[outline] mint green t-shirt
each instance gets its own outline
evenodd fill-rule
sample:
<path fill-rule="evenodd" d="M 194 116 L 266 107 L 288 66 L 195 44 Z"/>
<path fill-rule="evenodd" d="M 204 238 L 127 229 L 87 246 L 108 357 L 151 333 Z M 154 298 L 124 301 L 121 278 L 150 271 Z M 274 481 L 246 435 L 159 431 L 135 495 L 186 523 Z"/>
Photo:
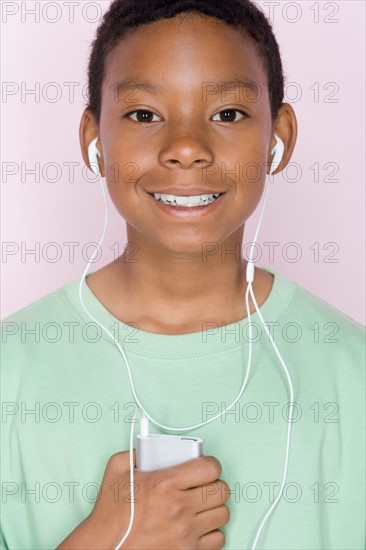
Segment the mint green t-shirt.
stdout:
<path fill-rule="evenodd" d="M 130 387 L 126 366 L 114 341 L 92 321 L 80 305 L 78 292 L 78 278 L 2 320 L 2 507 L 1 524 L 3 549 L 53 549 L 92 511 L 108 459 L 113 453 L 128 450 L 132 416 L 137 410 Z M 294 415 L 292 425 L 287 478 L 282 497 L 265 524 L 257 545 L 258 549 L 285 550 L 304 549 L 365 549 L 365 332 L 362 326 L 294 281 L 289 280 L 272 267 L 263 269 L 275 275 L 272 291 L 260 309 L 291 376 L 294 390 Z M 128 358 L 137 394 L 147 412 L 161 423 L 173 427 L 197 424 L 224 410 L 236 397 L 244 378 L 248 362 L 249 330 L 247 318 L 227 326 L 208 325 L 201 332 L 179 335 L 168 335 L 146 332 L 115 319 L 84 283 L 83 298 L 89 312 L 117 338 Z M 225 549 L 250 549 L 261 522 L 277 495 L 283 475 L 290 399 L 287 378 L 258 316 L 255 312 L 251 317 L 253 330 L 252 361 L 247 387 L 237 404 L 222 417 L 198 429 L 184 432 L 184 436 L 196 435 L 204 438 L 204 454 L 216 456 L 222 464 L 222 477 L 233 492 L 228 504 L 231 514 L 230 521 L 223 529 L 226 535 Z M 135 426 L 134 447 L 140 424 L 140 414 Z M 151 424 L 151 432 L 164 433 Z"/>

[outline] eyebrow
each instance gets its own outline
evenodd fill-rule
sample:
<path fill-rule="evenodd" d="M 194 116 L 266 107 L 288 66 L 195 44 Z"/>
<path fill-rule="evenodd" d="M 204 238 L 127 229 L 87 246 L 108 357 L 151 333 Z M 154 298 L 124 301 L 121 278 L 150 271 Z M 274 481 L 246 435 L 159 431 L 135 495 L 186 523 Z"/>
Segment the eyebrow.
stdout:
<path fill-rule="evenodd" d="M 154 82 L 147 80 L 142 80 L 134 78 L 127 78 L 114 83 L 111 87 L 115 92 L 116 96 L 117 95 L 131 89 L 131 88 L 144 90 L 155 95 L 163 92 L 163 87 L 162 83 L 158 81 Z"/>
<path fill-rule="evenodd" d="M 252 90 L 256 92 L 258 91 L 258 87 L 257 83 L 246 78 L 236 76 L 227 80 L 223 80 L 212 82 L 205 83 L 208 84 L 213 84 L 217 86 L 217 91 L 212 91 L 209 95 L 214 95 L 220 93 L 224 90 L 233 89 L 240 87 L 244 87 Z"/>
<path fill-rule="evenodd" d="M 114 91 L 115 95 L 118 95 L 132 89 L 144 90 L 152 94 L 157 95 L 164 92 L 164 86 L 162 81 L 152 81 L 133 78 L 127 78 L 114 83 L 111 87 Z M 224 90 L 233 89 L 240 87 L 244 87 L 252 90 L 258 93 L 258 86 L 255 82 L 243 77 L 234 76 L 234 77 L 227 80 L 211 81 L 203 82 L 202 84 L 214 85 L 214 90 L 210 91 L 210 95 L 214 95 L 220 93 Z"/>

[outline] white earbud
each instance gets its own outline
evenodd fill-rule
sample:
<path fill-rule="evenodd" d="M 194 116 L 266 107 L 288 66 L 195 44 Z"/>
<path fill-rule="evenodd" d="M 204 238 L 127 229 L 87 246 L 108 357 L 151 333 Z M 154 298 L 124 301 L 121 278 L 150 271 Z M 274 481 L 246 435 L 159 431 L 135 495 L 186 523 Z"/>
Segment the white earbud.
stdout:
<path fill-rule="evenodd" d="M 271 152 L 272 156 L 273 154 L 274 156 L 272 160 L 270 171 L 270 174 L 278 167 L 282 159 L 284 151 L 284 143 L 280 137 L 276 134 L 274 134 L 277 143 L 276 144 L 273 148 Z"/>
<path fill-rule="evenodd" d="M 88 149 L 88 157 L 90 166 L 93 172 L 98 176 L 100 176 L 98 158 L 99 157 L 101 156 L 99 151 L 96 146 L 96 143 L 98 139 L 98 136 L 89 144 Z"/>

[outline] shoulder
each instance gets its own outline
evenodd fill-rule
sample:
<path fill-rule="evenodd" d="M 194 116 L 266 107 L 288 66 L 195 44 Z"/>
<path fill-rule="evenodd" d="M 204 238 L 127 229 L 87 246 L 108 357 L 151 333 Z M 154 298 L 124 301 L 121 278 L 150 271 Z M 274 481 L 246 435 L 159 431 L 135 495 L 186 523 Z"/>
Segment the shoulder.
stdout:
<path fill-rule="evenodd" d="M 293 289 L 291 300 L 288 301 L 287 306 L 278 320 L 280 324 L 278 328 L 285 343 L 288 354 L 293 358 L 301 356 L 301 360 L 304 367 L 319 376 L 331 374 L 339 378 L 339 382 L 353 379 L 355 383 L 360 383 L 365 374 L 365 349 L 366 331 L 364 326 L 317 295 L 308 290 L 301 283 L 284 278 Z"/>
<path fill-rule="evenodd" d="M 2 364 L 1 371 L 3 376 L 6 364 L 15 369 L 17 365 L 35 355 L 39 355 L 44 344 L 57 342 L 58 336 L 65 327 L 65 323 L 79 319 L 78 314 L 68 296 L 67 290 L 72 280 L 51 292 L 32 302 L 1 320 L 0 327 L 0 343 L 2 350 Z"/>
<path fill-rule="evenodd" d="M 353 339 L 360 341 L 365 338 L 365 327 L 349 316 L 334 306 L 317 295 L 311 292 L 298 282 L 295 282 L 295 290 L 292 302 L 290 304 L 288 313 L 292 312 L 305 322 L 322 323 L 330 326 L 333 323 L 335 327 L 340 329 L 344 334 Z"/>
<path fill-rule="evenodd" d="M 7 402 L 17 402 L 20 394 L 26 388 L 27 393 L 30 397 L 35 388 L 44 388 L 49 384 L 54 383 L 56 373 L 66 365 L 71 363 L 76 350 L 76 344 L 70 346 L 71 336 L 78 331 L 83 324 L 80 315 L 69 298 L 69 286 L 78 282 L 74 280 L 67 283 L 4 318 L 0 323 L 1 373 L 2 393 Z"/>
<path fill-rule="evenodd" d="M 67 309 L 68 305 L 67 300 L 67 288 L 73 281 L 69 281 L 53 291 L 28 304 L 1 320 L 1 325 L 2 331 L 6 325 L 21 323 L 30 320 L 38 321 L 36 320 L 52 317 L 55 311 L 59 312 Z"/>

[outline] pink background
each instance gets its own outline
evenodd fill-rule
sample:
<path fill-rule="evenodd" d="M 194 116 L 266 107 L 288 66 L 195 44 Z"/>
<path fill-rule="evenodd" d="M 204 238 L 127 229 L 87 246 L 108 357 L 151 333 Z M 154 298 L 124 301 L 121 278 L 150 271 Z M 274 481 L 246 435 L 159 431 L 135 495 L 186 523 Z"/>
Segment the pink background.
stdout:
<path fill-rule="evenodd" d="M 271 5 L 274 10 L 273 26 L 281 49 L 287 85 L 285 100 L 292 104 L 297 116 L 299 128 L 297 144 L 291 161 L 302 169 L 300 181 L 293 181 L 295 168 L 288 169 L 287 182 L 282 173 L 273 180 L 258 241 L 263 252 L 257 266 L 273 266 L 360 323 L 365 323 L 365 204 L 364 187 L 365 115 L 364 30 L 365 2 L 348 0 L 333 2 L 257 2 L 269 16 Z M 110 1 L 94 2 L 75 2 L 73 21 L 71 9 L 62 2 L 40 2 L 40 21 L 25 11 L 34 9 L 36 2 L 2 2 L 2 83 L 14 83 L 16 94 L 2 95 L 2 258 L 1 263 L 2 294 L 2 318 L 56 289 L 70 280 L 81 276 L 88 260 L 81 252 L 86 243 L 99 242 L 104 224 L 104 206 L 99 182 L 87 181 L 79 146 L 78 129 L 84 105 L 81 89 L 86 83 L 86 72 L 89 48 L 98 24 L 98 3 L 101 15 L 109 7 Z M 109 222 L 101 259 L 89 268 L 93 272 L 114 259 L 117 241 L 120 255 L 126 242 L 125 223 L 109 200 Z M 296 242 L 303 256 L 293 264 L 282 254 L 289 242 Z M 245 243 L 253 238 L 259 213 L 259 207 L 246 225 Z M 21 168 L 30 169 L 40 162 L 40 180 L 29 174 L 22 179 Z M 39 98 L 29 94 L 22 98 L 21 88 L 35 89 L 37 82 L 40 88 Z M 265 242 L 279 242 L 271 263 Z M 340 169 L 333 177 L 339 182 L 323 181 L 334 172 L 326 163 L 335 163 Z M 18 173 L 6 176 L 4 163 L 14 163 Z M 339 262 L 324 261 L 335 249 L 326 243 L 335 243 L 339 250 L 332 256 Z M 47 87 L 50 82 L 57 83 L 60 97 L 54 101 L 56 87 Z M 314 243 L 319 243 L 319 262 L 314 259 Z M 68 242 L 79 243 L 72 258 Z M 319 183 L 314 178 L 314 164 L 319 164 Z M 66 163 L 76 163 L 73 179 Z M 310 7 L 319 5 L 319 21 L 315 22 L 317 15 Z M 70 82 L 76 83 L 74 98 L 70 93 Z M 39 253 L 25 255 L 26 250 L 34 250 L 38 245 Z M 338 86 L 333 96 L 338 102 L 325 102 Z M 314 83 L 320 90 L 318 101 L 314 91 Z M 49 243 L 57 243 L 59 258 L 55 260 L 56 248 Z M 18 9 L 17 13 L 6 16 L 7 11 Z M 5 254 L 12 245 L 14 254 Z M 57 163 L 58 171 L 53 167 L 47 163 Z M 90 257 L 94 250 L 92 246 L 87 253 Z"/>

